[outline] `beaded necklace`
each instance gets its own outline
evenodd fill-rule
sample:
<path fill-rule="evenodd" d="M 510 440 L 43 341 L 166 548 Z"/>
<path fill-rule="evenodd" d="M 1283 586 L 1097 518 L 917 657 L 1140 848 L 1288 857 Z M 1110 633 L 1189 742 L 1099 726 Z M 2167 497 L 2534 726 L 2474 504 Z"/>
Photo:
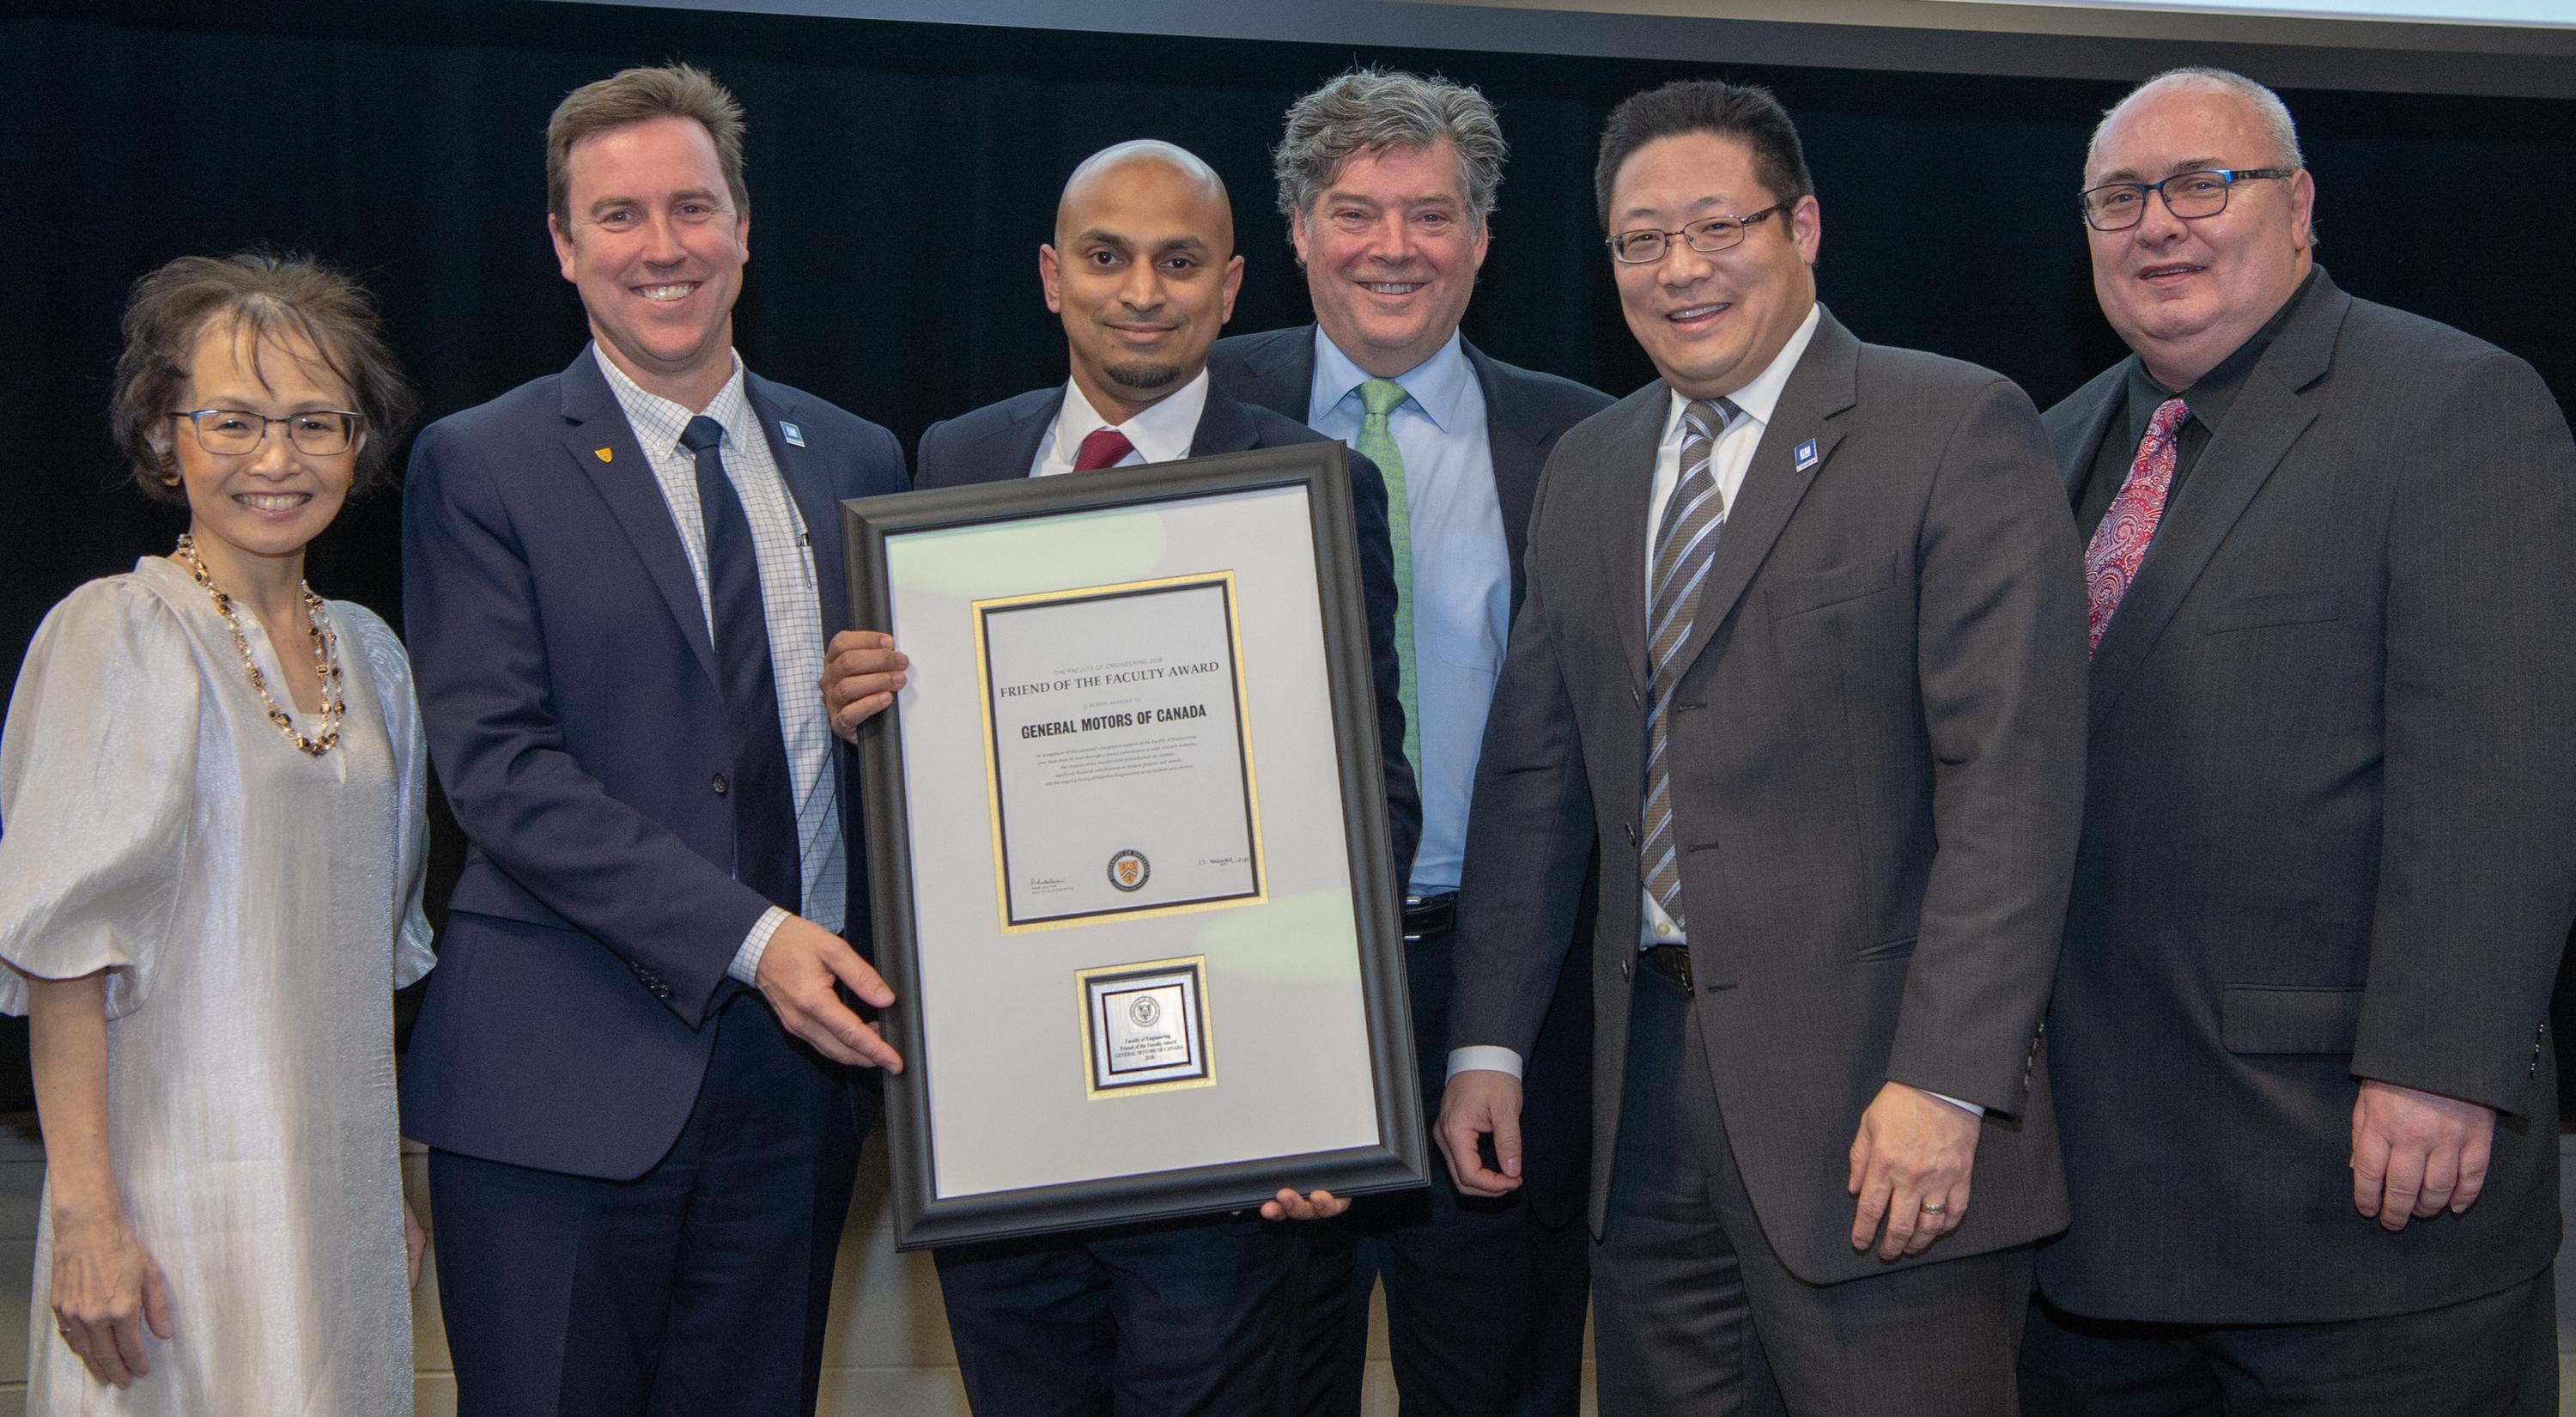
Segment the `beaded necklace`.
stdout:
<path fill-rule="evenodd" d="M 308 618 L 307 628 L 321 680 L 323 730 L 318 737 L 309 738 L 297 730 L 291 718 L 275 703 L 263 674 L 248 645 L 242 623 L 229 595 L 215 586 L 191 536 L 183 532 L 177 540 L 175 554 L 199 587 L 206 591 L 229 628 L 235 648 L 272 724 L 302 753 L 317 758 L 330 752 L 338 743 L 345 705 L 335 636 L 327 628 L 322 601 L 306 583 L 298 583 Z"/>

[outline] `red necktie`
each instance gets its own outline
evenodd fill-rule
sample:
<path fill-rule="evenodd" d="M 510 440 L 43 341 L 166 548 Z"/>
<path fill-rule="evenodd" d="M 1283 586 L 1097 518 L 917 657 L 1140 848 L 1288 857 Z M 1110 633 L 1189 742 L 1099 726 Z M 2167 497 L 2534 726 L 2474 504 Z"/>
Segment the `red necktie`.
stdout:
<path fill-rule="evenodd" d="M 2156 407 L 2128 476 L 2097 527 L 2086 551 L 2089 644 L 2096 649 L 2142 562 L 2164 510 L 2178 454 L 2178 429 L 2190 413 L 2182 397 L 2171 398 Z"/>
<path fill-rule="evenodd" d="M 1112 467 L 1134 449 L 1131 440 L 1116 428 L 1106 427 L 1095 430 L 1085 437 L 1079 448 L 1073 468 L 1076 473 Z"/>

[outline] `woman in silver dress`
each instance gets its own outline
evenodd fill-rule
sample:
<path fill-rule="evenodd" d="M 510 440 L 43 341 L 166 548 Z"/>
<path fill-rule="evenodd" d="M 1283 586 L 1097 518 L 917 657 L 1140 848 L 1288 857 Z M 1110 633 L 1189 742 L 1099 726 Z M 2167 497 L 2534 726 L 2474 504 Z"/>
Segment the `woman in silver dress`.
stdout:
<path fill-rule="evenodd" d="M 432 963 L 419 897 L 425 852 L 423 749 L 407 663 L 394 634 L 369 610 L 316 597 L 303 582 L 305 549 L 352 494 L 380 485 L 414 403 L 356 283 L 302 259 L 257 255 L 176 260 L 139 280 L 129 305 L 112 409 L 119 442 L 146 494 L 186 505 L 190 527 L 171 554 L 82 586 L 47 615 L 19 675 L 0 748 L 0 1009 L 26 1013 L 49 1172 L 34 1267 L 28 1412 L 408 1414 L 412 1380 L 407 1273 L 416 1280 L 422 1240 L 401 1198 L 389 999 Z"/>

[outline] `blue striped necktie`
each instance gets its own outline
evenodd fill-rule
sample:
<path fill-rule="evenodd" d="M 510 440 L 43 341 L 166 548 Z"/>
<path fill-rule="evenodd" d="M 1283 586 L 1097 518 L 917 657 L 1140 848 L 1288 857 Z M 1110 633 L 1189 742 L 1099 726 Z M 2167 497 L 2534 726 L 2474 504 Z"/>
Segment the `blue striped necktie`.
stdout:
<path fill-rule="evenodd" d="M 1715 481 L 1713 444 L 1740 412 L 1729 400 L 1692 400 L 1682 411 L 1681 473 L 1660 521 L 1650 584 L 1648 650 L 1650 697 L 1646 722 L 1648 745 L 1640 839 L 1640 863 L 1643 885 L 1679 928 L 1688 933 L 1681 905 L 1677 847 L 1673 830 L 1667 728 L 1679 672 L 1678 655 L 1689 637 L 1699 595 L 1726 519 L 1727 505 Z"/>

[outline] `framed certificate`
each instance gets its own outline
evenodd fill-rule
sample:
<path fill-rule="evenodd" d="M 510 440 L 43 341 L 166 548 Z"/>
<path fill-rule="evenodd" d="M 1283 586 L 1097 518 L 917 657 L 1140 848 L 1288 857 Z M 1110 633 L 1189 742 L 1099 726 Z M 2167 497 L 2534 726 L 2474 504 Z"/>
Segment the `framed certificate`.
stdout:
<path fill-rule="evenodd" d="M 1157 465 L 903 494 L 844 503 L 854 625 L 890 631 L 911 663 L 905 689 L 860 734 L 865 834 L 876 961 L 898 998 L 880 1023 L 908 1065 L 885 1083 L 897 1242 L 906 1248 L 1159 1219 L 1256 1205 L 1283 1184 L 1350 1194 L 1420 1185 L 1427 1159 L 1408 1012 L 1344 447 L 1325 442 Z"/>

